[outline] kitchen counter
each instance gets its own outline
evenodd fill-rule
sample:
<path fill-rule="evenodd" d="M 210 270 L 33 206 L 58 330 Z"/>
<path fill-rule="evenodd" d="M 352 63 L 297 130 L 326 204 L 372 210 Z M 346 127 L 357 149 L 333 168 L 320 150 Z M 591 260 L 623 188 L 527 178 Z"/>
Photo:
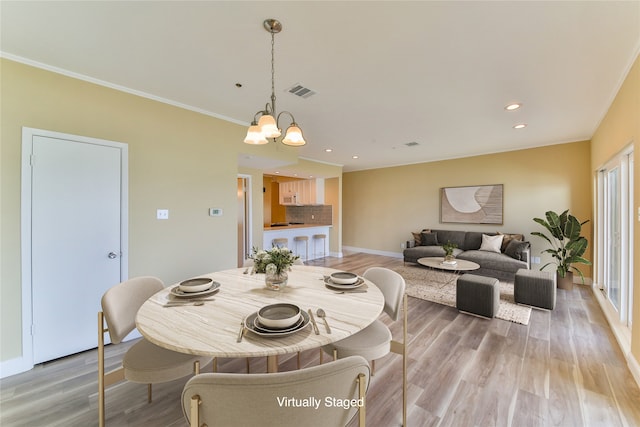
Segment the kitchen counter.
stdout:
<path fill-rule="evenodd" d="M 282 230 L 293 229 L 307 228 L 324 227 L 332 227 L 332 225 L 320 224 L 289 224 L 291 225 L 283 226 L 266 226 L 264 227 L 264 231 Z"/>
<path fill-rule="evenodd" d="M 287 247 L 291 249 L 295 254 L 300 256 L 303 261 L 324 257 L 329 255 L 329 246 L 330 229 L 333 225 L 311 224 L 295 224 L 286 226 L 268 226 L 264 227 L 263 242 L 263 249 L 270 249 L 272 246 L 273 239 L 280 238 L 286 238 L 288 241 Z M 308 251 L 304 241 L 294 241 L 294 237 L 303 236 L 308 237 Z M 320 239 L 313 239 L 313 235 L 323 234 L 327 237 L 324 240 Z"/>

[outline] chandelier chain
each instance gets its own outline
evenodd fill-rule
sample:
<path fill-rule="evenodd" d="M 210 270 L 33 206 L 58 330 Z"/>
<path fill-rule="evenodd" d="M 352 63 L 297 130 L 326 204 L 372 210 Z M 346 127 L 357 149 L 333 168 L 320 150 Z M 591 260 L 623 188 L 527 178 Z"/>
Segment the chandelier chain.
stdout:
<path fill-rule="evenodd" d="M 272 104 L 272 113 L 275 117 L 276 114 L 275 105 L 276 100 L 275 91 L 275 59 L 274 61 L 275 53 L 275 35 L 274 31 L 271 31 L 271 86 L 272 92 L 271 96 Z"/>

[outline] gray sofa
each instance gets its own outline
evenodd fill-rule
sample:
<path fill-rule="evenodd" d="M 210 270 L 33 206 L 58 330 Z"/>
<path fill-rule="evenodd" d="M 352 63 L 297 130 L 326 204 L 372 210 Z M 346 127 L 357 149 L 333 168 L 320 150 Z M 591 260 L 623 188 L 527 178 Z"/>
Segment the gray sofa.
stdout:
<path fill-rule="evenodd" d="M 524 240 L 522 235 L 510 234 L 504 234 L 503 242 L 500 253 L 480 250 L 483 234 L 494 236 L 500 233 L 488 233 L 468 231 L 426 229 L 419 232 L 413 233 L 415 246 L 406 248 L 403 252 L 405 262 L 416 263 L 419 258 L 426 257 L 440 257 L 444 256 L 443 244 L 449 242 L 454 243 L 458 246 L 454 251 L 454 257 L 474 262 L 480 265 L 480 269 L 474 271 L 471 273 L 486 276 L 493 277 L 504 280 L 513 281 L 516 273 L 520 269 L 530 269 L 530 244 Z"/>

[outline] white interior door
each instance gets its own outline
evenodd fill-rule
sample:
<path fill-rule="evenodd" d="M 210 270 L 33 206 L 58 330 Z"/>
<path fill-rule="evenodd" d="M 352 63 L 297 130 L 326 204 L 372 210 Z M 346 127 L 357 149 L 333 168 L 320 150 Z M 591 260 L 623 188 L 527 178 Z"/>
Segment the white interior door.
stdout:
<path fill-rule="evenodd" d="M 107 289 L 121 281 L 122 261 L 121 220 L 122 198 L 122 151 L 120 147 L 53 137 L 34 135 L 32 139 L 31 202 L 31 265 L 33 362 L 39 363 L 95 347 L 97 342 L 97 313 L 100 309 L 100 298 Z"/>

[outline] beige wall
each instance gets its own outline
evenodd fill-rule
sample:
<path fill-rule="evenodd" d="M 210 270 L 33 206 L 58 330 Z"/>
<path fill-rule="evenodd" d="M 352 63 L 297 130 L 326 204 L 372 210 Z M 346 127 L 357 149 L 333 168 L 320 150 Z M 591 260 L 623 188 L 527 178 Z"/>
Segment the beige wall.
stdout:
<path fill-rule="evenodd" d="M 524 233 L 532 244 L 532 256 L 538 256 L 545 247 L 541 239 L 529 235 L 533 231 L 545 231 L 532 221 L 532 217 L 543 217 L 546 210 L 562 211 L 568 209 L 581 220 L 591 219 L 590 154 L 590 143 L 586 141 L 518 151 L 459 159 L 347 173 L 343 174 L 343 246 L 348 247 L 365 248 L 376 251 L 401 253 L 401 245 L 411 238 L 410 232 L 428 228 L 438 228 L 495 232 L 495 231 Z M 479 185 L 485 184 L 504 184 L 504 225 L 444 224 L 439 223 L 439 191 L 441 187 Z M 591 271 L 589 267 L 580 267 L 586 277 L 591 277 Z M 585 236 L 591 241 L 591 226 L 585 228 Z"/>
<path fill-rule="evenodd" d="M 2 207 L 0 223 L 0 362 L 20 357 L 22 349 L 21 298 L 20 218 L 21 130 L 23 126 L 126 143 L 129 147 L 129 276 L 156 275 L 168 284 L 193 275 L 236 266 L 236 225 L 237 217 L 236 180 L 239 172 L 252 175 L 252 226 L 255 246 L 262 246 L 262 171 L 238 168 L 238 157 L 259 156 L 297 162 L 296 148 L 273 144 L 255 147 L 242 144 L 247 128 L 208 116 L 3 59 L 0 64 L 1 111 L 0 202 Z M 155 220 L 156 208 L 170 209 L 170 219 L 166 221 Z M 223 208 L 223 217 L 208 217 L 210 207 Z"/>
<path fill-rule="evenodd" d="M 634 214 L 640 205 L 640 169 L 637 152 L 637 145 L 640 140 L 640 57 L 637 57 L 632 67 L 609 110 L 592 138 L 591 168 L 593 175 L 605 163 L 631 143 L 635 143 L 634 180 Z M 634 321 L 631 340 L 631 352 L 637 363 L 640 364 L 640 225 L 635 221 L 634 234 L 634 270 L 633 275 L 635 287 L 633 306 L 633 317 Z"/>

